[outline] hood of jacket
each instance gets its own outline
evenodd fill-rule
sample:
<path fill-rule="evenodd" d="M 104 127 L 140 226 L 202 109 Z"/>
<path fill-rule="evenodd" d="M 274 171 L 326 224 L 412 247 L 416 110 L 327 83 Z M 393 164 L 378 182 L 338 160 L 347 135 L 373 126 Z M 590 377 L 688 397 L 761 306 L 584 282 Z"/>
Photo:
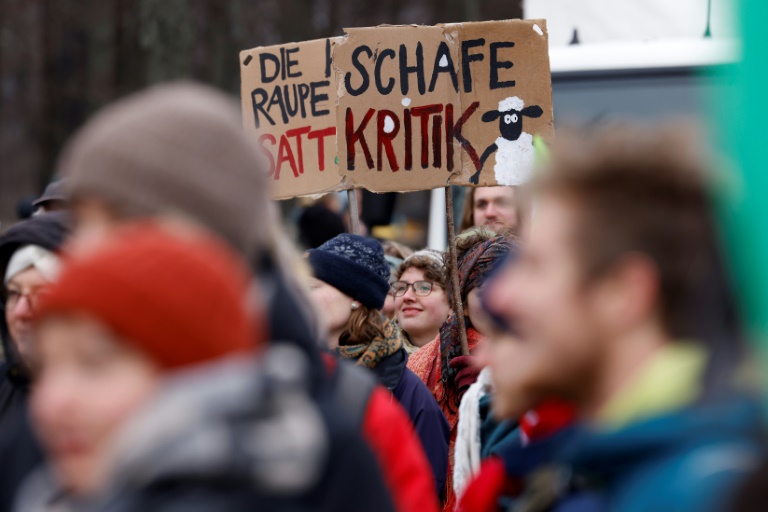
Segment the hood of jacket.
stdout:
<path fill-rule="evenodd" d="M 286 346 L 270 348 L 261 359 L 231 359 L 182 372 L 168 379 L 157 396 L 134 416 L 134 420 L 122 429 L 110 457 L 112 470 L 105 491 L 98 496 L 76 501 L 60 493 L 47 470 L 41 470 L 28 481 L 17 503 L 17 510 L 104 510 L 161 482 L 226 482 L 231 485 L 256 489 L 273 496 L 300 494 L 312 488 L 321 478 L 328 454 L 328 432 L 321 413 L 306 391 L 306 361 L 298 349 Z"/>

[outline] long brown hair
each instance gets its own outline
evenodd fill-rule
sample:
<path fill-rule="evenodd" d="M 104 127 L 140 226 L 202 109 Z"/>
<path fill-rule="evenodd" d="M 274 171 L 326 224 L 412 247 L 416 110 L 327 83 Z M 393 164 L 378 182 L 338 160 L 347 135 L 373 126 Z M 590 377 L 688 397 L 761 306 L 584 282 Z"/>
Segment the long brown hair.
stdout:
<path fill-rule="evenodd" d="M 463 208 L 462 218 L 459 232 L 462 232 L 474 226 L 474 218 L 473 214 L 474 206 L 474 198 L 475 188 L 471 186 L 467 191 Z"/>
<path fill-rule="evenodd" d="M 358 309 L 353 310 L 345 330 L 341 334 L 339 340 L 339 345 L 350 345 L 367 344 L 371 342 L 375 339 L 384 337 L 384 318 L 379 310 L 369 308 L 361 304 Z"/>

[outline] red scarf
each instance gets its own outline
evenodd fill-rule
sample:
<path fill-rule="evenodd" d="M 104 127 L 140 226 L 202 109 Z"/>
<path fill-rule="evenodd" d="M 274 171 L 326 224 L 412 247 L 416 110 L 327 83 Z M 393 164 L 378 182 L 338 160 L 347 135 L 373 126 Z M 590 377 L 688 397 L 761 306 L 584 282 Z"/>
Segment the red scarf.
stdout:
<path fill-rule="evenodd" d="M 454 386 L 445 386 L 444 381 L 441 377 L 441 363 L 440 336 L 438 335 L 435 339 L 414 353 L 409 356 L 407 367 L 417 375 L 424 382 L 439 404 L 450 426 L 449 455 L 448 473 L 446 483 L 446 497 L 443 512 L 453 512 L 456 504 L 456 498 L 453 488 L 454 451 L 457 433 L 458 415 L 458 408 L 449 406 L 457 392 Z M 472 328 L 467 328 L 468 345 L 471 353 L 485 337 Z"/>

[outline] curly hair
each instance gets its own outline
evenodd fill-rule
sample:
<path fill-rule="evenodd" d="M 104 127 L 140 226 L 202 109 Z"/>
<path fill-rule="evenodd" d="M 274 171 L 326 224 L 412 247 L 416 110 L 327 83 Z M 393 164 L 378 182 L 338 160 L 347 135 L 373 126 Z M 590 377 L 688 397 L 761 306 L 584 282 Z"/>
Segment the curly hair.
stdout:
<path fill-rule="evenodd" d="M 396 279 L 399 280 L 406 271 L 410 268 L 415 268 L 423 271 L 425 279 L 433 282 L 445 289 L 446 279 L 446 275 L 444 271 L 444 256 L 440 251 L 422 250 L 414 253 L 403 262 L 400 265 L 395 274 Z"/>

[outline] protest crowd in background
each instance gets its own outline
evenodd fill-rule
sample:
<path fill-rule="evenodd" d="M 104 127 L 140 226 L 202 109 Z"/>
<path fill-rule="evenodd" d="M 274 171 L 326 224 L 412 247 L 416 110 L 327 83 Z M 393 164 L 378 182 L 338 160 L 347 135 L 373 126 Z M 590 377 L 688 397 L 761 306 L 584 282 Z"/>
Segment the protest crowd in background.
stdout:
<path fill-rule="evenodd" d="M 318 180 L 332 192 L 306 202 L 289 230 L 275 197 L 290 197 L 284 181 L 277 184 L 284 144 L 266 130 L 257 140 L 236 102 L 215 88 L 189 81 L 164 83 L 127 96 L 94 114 L 63 147 L 51 184 L 0 237 L 2 367 L 0 376 L 0 512 L 276 511 L 297 512 L 541 512 L 752 511 L 768 503 L 763 400 L 712 193 L 727 171 L 690 124 L 624 124 L 553 131 L 551 103 L 506 97 L 468 123 L 480 103 L 441 103 L 426 114 L 404 101 L 398 115 L 376 104 L 377 141 L 364 144 L 366 121 L 352 120 L 353 108 L 369 108 L 366 90 L 386 87 L 359 65 L 364 83 L 335 101 L 347 106 L 348 172 L 374 171 L 374 186 L 389 192 L 394 182 L 381 177 L 381 164 L 433 171 L 428 189 L 470 179 L 447 248 L 415 247 L 373 235 L 357 213 L 365 197 L 335 190 L 340 183 L 359 185 L 327 170 Z M 469 63 L 484 60 L 466 48 L 488 50 L 491 90 L 504 86 L 497 73 L 509 67 L 479 35 L 498 36 L 504 23 L 439 26 L 471 42 L 461 48 Z M 450 52 L 434 40 L 425 47 L 462 101 L 473 85 L 441 69 Z M 312 153 L 329 133 L 319 129 L 308 140 L 298 176 L 339 157 Z M 423 134 L 422 146 L 393 148 L 395 133 L 405 128 Z M 268 116 L 272 104 L 255 94 L 242 103 L 251 116 Z M 514 156 L 532 165 L 514 176 L 504 175 L 501 163 Z M 476 152 L 462 128 L 465 121 L 485 138 Z M 306 42 L 321 55 L 312 72 L 326 73 L 324 43 Z M 339 44 L 338 59 L 358 59 L 367 52 Z M 455 156 L 463 168 L 448 180 L 440 174 Z M 514 25 L 534 39 L 542 29 L 532 21 Z M 272 140 L 278 158 L 265 159 L 263 149 Z M 355 32 L 362 49 L 372 33 Z M 380 60 L 395 60 L 394 50 L 383 50 Z M 258 65 L 248 50 L 242 66 Z M 527 84 L 529 97 L 547 94 Z M 317 100 L 314 84 L 303 99 Z M 424 142 L 432 125 L 432 152 Z M 488 186 L 516 179 L 515 186 Z"/>

